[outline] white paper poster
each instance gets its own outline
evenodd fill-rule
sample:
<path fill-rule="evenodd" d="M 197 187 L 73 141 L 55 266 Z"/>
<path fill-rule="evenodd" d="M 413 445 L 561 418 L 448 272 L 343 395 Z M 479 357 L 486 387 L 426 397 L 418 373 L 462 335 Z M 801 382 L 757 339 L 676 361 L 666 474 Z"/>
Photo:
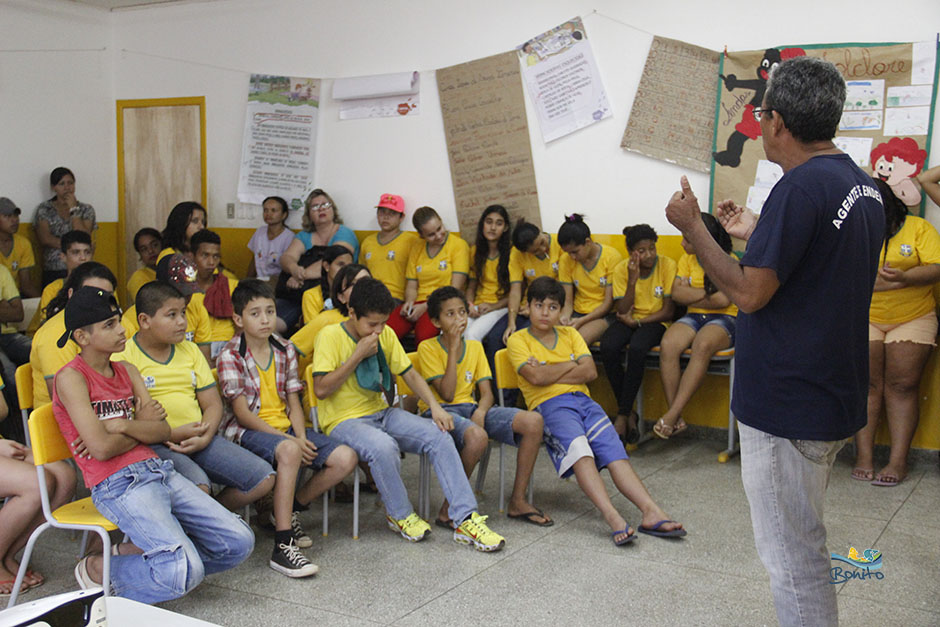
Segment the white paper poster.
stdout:
<path fill-rule="evenodd" d="M 294 212 L 302 207 L 304 193 L 309 188 L 313 175 L 320 92 L 320 79 L 261 75 L 251 75 L 239 177 L 238 198 L 240 202 L 260 205 L 265 197 L 275 195 L 285 198 Z"/>
<path fill-rule="evenodd" d="M 518 50 L 529 95 L 535 104 L 543 139 L 547 143 L 599 121 L 612 115 L 606 95 L 581 18 L 577 17 L 526 42 Z"/>
<path fill-rule="evenodd" d="M 332 95 L 340 104 L 340 120 L 365 118 L 413 116 L 419 114 L 420 94 L 420 76 L 417 71 L 339 79 L 334 80 Z"/>
<path fill-rule="evenodd" d="M 783 176 L 784 172 L 780 166 L 768 160 L 758 160 L 755 176 L 754 184 L 749 187 L 746 203 L 746 207 L 756 213 L 760 213 L 763 205 L 777 181 Z"/>
<path fill-rule="evenodd" d="M 833 140 L 834 145 L 845 153 L 849 155 L 860 168 L 868 168 L 870 164 L 870 155 L 873 141 L 873 137 L 836 136 Z"/>
<path fill-rule="evenodd" d="M 885 118 L 884 131 L 885 136 L 901 136 L 926 135 L 929 129 L 930 117 L 930 106 L 921 107 L 903 107 L 887 109 Z"/>

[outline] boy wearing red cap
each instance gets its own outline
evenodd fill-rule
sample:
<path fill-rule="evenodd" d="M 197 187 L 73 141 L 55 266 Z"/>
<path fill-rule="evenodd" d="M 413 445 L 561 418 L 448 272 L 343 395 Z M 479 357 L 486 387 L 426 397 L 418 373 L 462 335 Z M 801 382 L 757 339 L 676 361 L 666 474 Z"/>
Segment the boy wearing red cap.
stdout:
<path fill-rule="evenodd" d="M 373 277 L 383 282 L 397 301 L 401 302 L 404 298 L 405 282 L 405 267 L 408 261 L 413 244 L 419 239 L 416 233 L 409 231 L 401 231 L 400 226 L 405 214 L 405 205 L 401 196 L 393 194 L 383 194 L 376 206 L 378 223 L 381 231 L 369 236 L 361 243 L 360 262 L 368 268 Z"/>

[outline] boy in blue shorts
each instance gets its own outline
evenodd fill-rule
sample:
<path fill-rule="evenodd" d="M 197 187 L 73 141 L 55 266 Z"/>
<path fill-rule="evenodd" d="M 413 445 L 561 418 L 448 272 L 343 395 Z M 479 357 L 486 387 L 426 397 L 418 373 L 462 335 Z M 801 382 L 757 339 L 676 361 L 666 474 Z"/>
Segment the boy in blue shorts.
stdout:
<path fill-rule="evenodd" d="M 357 457 L 352 449 L 327 436 L 306 427 L 299 394 L 303 387 L 297 373 L 297 354 L 292 344 L 274 333 L 276 318 L 275 294 L 266 281 L 247 279 L 240 282 L 232 293 L 233 321 L 243 330 L 224 345 L 217 359 L 220 387 L 226 404 L 222 430 L 225 436 L 270 463 L 276 470 L 272 516 L 275 527 L 275 544 L 269 567 L 289 577 L 302 577 L 314 575 L 319 569 L 298 550 L 312 546 L 312 541 L 302 528 L 298 514 L 312 501 L 338 483 L 355 468 Z M 311 467 L 316 473 L 295 493 L 298 473 L 302 466 Z"/>
<path fill-rule="evenodd" d="M 171 432 L 167 442 L 151 446 L 160 458 L 172 461 L 176 470 L 208 493 L 213 482 L 226 486 L 216 497 L 228 509 L 236 511 L 257 500 L 272 490 L 275 480 L 274 471 L 269 463 L 217 434 L 222 416 L 222 402 L 207 360 L 197 345 L 185 339 L 187 325 L 185 297 L 172 285 L 157 280 L 142 286 L 135 301 L 139 329 L 115 358 L 127 361 L 138 369 L 151 396 L 165 407 Z"/>
<path fill-rule="evenodd" d="M 527 502 L 525 494 L 543 436 L 543 419 L 538 413 L 514 408 L 495 406 L 491 383 L 492 374 L 481 342 L 462 338 L 468 321 L 467 299 L 462 292 L 451 286 L 444 286 L 432 292 L 427 301 L 429 318 L 442 331 L 440 336 L 423 341 L 418 347 L 418 370 L 429 384 L 434 395 L 443 408 L 454 416 L 454 429 L 450 431 L 459 452 L 468 478 L 485 450 L 490 437 L 502 443 L 518 447 L 516 474 L 507 512 L 509 517 L 541 526 L 551 526 L 554 522 L 540 510 Z M 435 522 L 438 526 L 451 527 L 453 522 L 447 518 L 447 504 L 445 500 Z M 427 406 L 422 401 L 418 407 L 425 417 L 430 416 Z M 479 391 L 479 400 L 475 402 L 473 394 L 475 389 Z"/>
<path fill-rule="evenodd" d="M 530 311 L 531 326 L 510 336 L 507 346 L 512 364 L 520 376 L 520 386 L 529 408 L 544 416 L 547 449 L 559 475 L 564 478 L 574 474 L 580 487 L 599 510 L 612 531 L 612 540 L 618 546 L 632 542 L 637 535 L 614 507 L 599 473 L 599 469 L 607 468 L 618 490 L 639 508 L 642 514 L 639 532 L 661 537 L 680 537 L 687 534 L 680 523 L 671 520 L 653 500 L 630 464 L 625 449 L 604 410 L 588 396 L 587 383 L 597 377 L 595 364 L 586 344 L 576 328 L 558 325 L 565 302 L 565 291 L 561 283 L 549 277 L 539 277 L 530 284 L 527 295 Z"/>
<path fill-rule="evenodd" d="M 181 597 L 202 582 L 204 575 L 232 568 L 248 558 L 254 546 L 254 538 L 249 526 L 176 472 L 170 462 L 161 461 L 147 445 L 172 438 L 164 407 L 150 396 L 147 384 L 135 367 L 112 356 L 125 347 L 125 334 L 120 322 L 121 313 L 113 294 L 95 286 L 78 287 L 64 309 L 64 333 L 57 343 L 62 346 L 71 339 L 80 347 L 80 354 L 59 370 L 54 379 L 53 410 L 57 422 L 92 493 L 95 507 L 129 536 L 130 542 L 112 547 L 110 581 L 115 594 L 145 603 L 155 603 Z M 101 585 L 103 564 L 101 554 L 83 558 L 74 571 L 82 589 Z"/>
<path fill-rule="evenodd" d="M 453 537 L 455 542 L 472 545 L 479 551 L 499 551 L 505 544 L 505 539 L 488 528 L 486 518 L 476 511 L 477 503 L 449 432 L 453 427 L 453 417 L 440 407 L 424 380 L 415 372 L 393 329 L 385 324 L 396 304 L 387 287 L 378 279 L 362 278 L 355 283 L 347 304 L 349 320 L 322 328 L 316 339 L 313 357 L 314 391 L 318 399 L 318 417 L 325 432 L 353 448 L 362 460 L 368 463 L 386 509 L 389 527 L 411 542 L 421 541 L 431 532 L 430 526 L 414 512 L 400 474 L 400 451 L 428 455 L 449 505 L 448 513 L 455 526 Z M 429 407 L 433 422 L 389 405 L 393 392 L 393 378 L 397 374 Z"/>

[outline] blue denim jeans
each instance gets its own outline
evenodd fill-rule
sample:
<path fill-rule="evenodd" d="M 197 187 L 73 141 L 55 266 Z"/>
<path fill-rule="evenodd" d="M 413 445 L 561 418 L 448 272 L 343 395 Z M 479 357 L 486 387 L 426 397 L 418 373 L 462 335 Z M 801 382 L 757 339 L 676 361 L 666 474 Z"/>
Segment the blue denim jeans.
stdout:
<path fill-rule="evenodd" d="M 153 458 L 132 464 L 112 474 L 92 489 L 92 499 L 97 509 L 120 528 L 144 554 L 113 556 L 111 560 L 111 579 L 115 594 L 144 603 L 155 603 L 181 597 L 197 586 L 207 574 L 227 570 L 241 563 L 252 553 L 255 536 L 247 524 L 174 470 L 172 462 Z"/>
<path fill-rule="evenodd" d="M 779 623 L 785 627 L 793 625 L 817 626 L 838 625 L 836 587 L 829 583 L 830 554 L 826 547 L 826 531 L 823 521 L 825 493 L 834 459 L 846 441 L 792 440 L 771 435 L 739 422 L 742 479 L 750 507 L 756 547 L 769 576 Z"/>
<path fill-rule="evenodd" d="M 208 486 L 212 483 L 233 487 L 243 492 L 250 492 L 269 476 L 275 474 L 272 465 L 244 448 L 219 436 L 215 436 L 206 447 L 189 455 L 172 451 L 164 445 L 158 444 L 150 446 L 161 459 L 172 461 L 177 472 L 197 485 L 204 485 Z"/>
<path fill-rule="evenodd" d="M 368 462 L 380 494 L 389 515 L 398 520 L 404 519 L 414 511 L 401 477 L 400 451 L 418 454 L 428 454 L 449 507 L 448 514 L 458 525 L 477 509 L 477 503 L 451 436 L 437 427 L 433 422 L 397 408 L 388 408 L 374 414 L 341 422 L 332 429 L 330 435 L 354 449 L 361 460 Z"/>

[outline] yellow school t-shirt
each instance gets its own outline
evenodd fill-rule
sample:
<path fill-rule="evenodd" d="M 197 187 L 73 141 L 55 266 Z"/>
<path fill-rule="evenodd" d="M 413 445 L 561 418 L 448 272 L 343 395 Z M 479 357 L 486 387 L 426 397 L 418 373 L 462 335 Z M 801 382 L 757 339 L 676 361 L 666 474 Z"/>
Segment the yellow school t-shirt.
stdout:
<path fill-rule="evenodd" d="M 156 271 L 148 267 L 144 267 L 135 271 L 127 282 L 127 289 L 131 303 L 136 299 L 136 295 L 140 288 L 147 283 L 156 280 Z"/>
<path fill-rule="evenodd" d="M 202 420 L 202 411 L 195 394 L 215 386 L 216 384 L 208 363 L 198 346 L 192 342 L 184 341 L 171 347 L 170 355 L 166 362 L 156 361 L 139 346 L 136 335 L 127 341 L 124 351 L 112 355 L 112 361 L 127 361 L 137 368 L 152 398 L 160 403 L 167 412 L 167 421 L 171 428 Z"/>
<path fill-rule="evenodd" d="M 20 299 L 20 293 L 15 279 L 6 266 L 0 265 L 0 300 L 7 302 Z M 11 323 L 3 323 L 0 326 L 0 333 L 5 334 L 16 333 L 17 329 L 16 325 Z"/>
<path fill-rule="evenodd" d="M 456 384 L 454 397 L 450 404 L 475 403 L 474 393 L 478 380 L 493 379 L 481 341 L 465 340 L 456 365 Z M 441 335 L 419 343 L 418 352 L 417 370 L 429 383 L 444 376 L 448 358 L 447 350 L 441 342 Z M 429 385 L 436 400 L 441 404 L 445 404 L 434 385 Z M 428 409 L 428 405 L 423 400 L 419 400 L 419 413 Z"/>
<path fill-rule="evenodd" d="M 557 242 L 557 238 L 549 234 L 550 242 L 548 254 L 543 258 L 533 254 L 520 251 L 514 247 L 510 254 L 509 266 L 510 282 L 515 283 L 525 281 L 529 282 L 541 276 L 549 276 L 553 278 L 558 278 L 561 257 L 563 252 Z"/>
<path fill-rule="evenodd" d="M 260 380 L 260 408 L 257 416 L 279 431 L 286 432 L 291 426 L 287 413 L 285 404 L 278 394 L 276 378 L 276 364 L 274 358 L 274 350 L 271 348 L 268 364 L 263 368 L 260 363 L 255 361 Z"/>
<path fill-rule="evenodd" d="M 336 425 L 346 420 L 374 414 L 388 407 L 387 403 L 382 392 L 364 389 L 358 384 L 355 372 L 352 372 L 335 392 L 325 399 L 318 400 L 318 420 L 325 433 L 329 434 Z M 331 373 L 346 361 L 354 353 L 357 343 L 347 331 L 343 323 L 324 327 L 317 337 L 313 355 L 313 373 L 314 377 Z M 391 327 L 386 325 L 380 335 L 379 344 L 393 375 L 401 375 L 413 366 Z"/>
<path fill-rule="evenodd" d="M 695 255 L 684 254 L 678 263 L 677 272 L 677 277 L 686 278 L 690 279 L 690 286 L 694 288 L 704 288 L 704 278 L 705 274 L 704 270 L 698 261 Z M 706 309 L 698 307 L 688 307 L 687 313 L 692 314 L 723 314 L 736 316 L 738 312 L 738 307 L 732 303 L 727 307 L 723 309 Z"/>
<path fill-rule="evenodd" d="M 189 325 L 193 326 L 193 336 L 191 340 L 199 344 L 230 340 L 235 334 L 235 326 L 232 318 L 217 318 L 210 315 L 206 309 L 204 303 L 205 293 L 198 292 L 193 294 L 190 301 L 187 305 L 187 322 L 189 331 Z M 229 279 L 228 284 L 230 297 L 237 285 L 237 280 Z"/>
<path fill-rule="evenodd" d="M 74 341 L 70 340 L 66 343 L 65 347 L 61 349 L 55 344 L 65 331 L 64 310 L 56 314 L 41 326 L 33 337 L 30 354 L 30 363 L 33 374 L 33 408 L 51 402 L 47 387 L 46 380 L 51 380 L 58 371 L 62 367 L 72 360 L 79 352 L 79 347 Z"/>
<path fill-rule="evenodd" d="M 887 251 L 883 245 L 878 267 L 883 267 L 886 262 L 893 268 L 905 271 L 918 266 L 936 264 L 940 263 L 940 236 L 935 228 L 924 219 L 914 216 L 907 216 L 902 227 L 888 242 Z M 933 293 L 933 285 L 908 286 L 897 290 L 873 292 L 870 310 L 870 321 L 879 324 L 898 324 L 912 320 L 934 311 L 936 304 Z"/>
<path fill-rule="evenodd" d="M 204 295 L 196 293 L 186 307 L 187 326 L 185 339 L 199 344 L 206 344 L 211 342 L 211 332 L 210 317 L 201 300 L 194 297 Z M 121 321 L 129 338 L 139 331 L 139 324 L 136 309 L 136 304 L 124 311 Z"/>
<path fill-rule="evenodd" d="M 406 269 L 412 249 L 420 239 L 414 231 L 402 231 L 385 245 L 378 242 L 378 234 L 370 235 L 362 241 L 359 258 L 360 262 L 368 268 L 373 277 L 383 282 L 388 288 L 394 298 L 403 300 L 404 296 Z"/>
<path fill-rule="evenodd" d="M 12 237 L 13 244 L 9 255 L 4 255 L 0 251 L 0 264 L 7 267 L 17 280 L 18 288 L 18 272 L 35 266 L 35 256 L 31 245 L 28 239 L 21 235 L 13 233 Z"/>
<path fill-rule="evenodd" d="M 580 333 L 572 327 L 555 326 L 555 342 L 548 347 L 531 334 L 528 328 L 512 334 L 506 343 L 512 367 L 518 372 L 526 363 L 529 358 L 533 357 L 543 364 L 561 363 L 565 361 L 575 361 L 585 356 L 590 357 L 590 352 Z M 587 384 L 570 384 L 556 383 L 545 386 L 536 386 L 530 383 L 520 374 L 517 379 L 529 409 L 533 409 L 547 400 L 566 393 L 576 392 L 589 393 Z"/>
<path fill-rule="evenodd" d="M 40 298 L 40 303 L 29 324 L 27 330 L 27 334 L 34 334 L 46 320 L 45 309 L 63 287 L 64 279 L 60 278 L 51 282 L 42 290 Z"/>
<path fill-rule="evenodd" d="M 620 253 L 610 246 L 601 246 L 601 252 L 593 267 L 589 268 L 577 262 L 569 255 L 565 254 L 560 260 L 558 280 L 564 284 L 573 284 L 574 298 L 573 308 L 576 313 L 587 314 L 592 312 L 603 304 L 606 288 L 612 285 L 614 267 L 623 259 Z"/>
<path fill-rule="evenodd" d="M 498 275 L 499 255 L 492 258 L 487 258 L 484 264 L 482 279 L 476 276 L 474 264 L 474 259 L 476 248 L 474 245 L 470 250 L 469 256 L 470 264 L 469 276 L 471 280 L 476 278 L 477 282 L 474 300 L 475 304 L 492 304 L 497 302 L 506 295 L 501 292 L 498 279 Z"/>
<path fill-rule="evenodd" d="M 662 309 L 664 299 L 671 297 L 671 289 L 677 273 L 677 262 L 669 257 L 658 254 L 654 266 L 647 277 L 641 277 L 636 281 L 633 311 L 633 319 L 640 320 Z M 629 258 L 625 258 L 614 268 L 613 289 L 613 298 L 616 300 L 624 297 L 627 289 Z"/>
<path fill-rule="evenodd" d="M 308 289 L 303 292 L 302 301 L 302 316 L 305 323 L 312 321 L 315 317 L 323 311 L 325 305 L 325 301 L 323 288 L 327 286 L 321 284 Z"/>
<path fill-rule="evenodd" d="M 470 262 L 469 247 L 466 242 L 453 232 L 448 235 L 440 251 L 433 257 L 428 256 L 428 246 L 427 242 L 416 243 L 412 249 L 406 272 L 406 279 L 418 281 L 417 301 L 425 301 L 432 292 L 437 288 L 450 285 L 453 273 L 468 275 Z"/>

